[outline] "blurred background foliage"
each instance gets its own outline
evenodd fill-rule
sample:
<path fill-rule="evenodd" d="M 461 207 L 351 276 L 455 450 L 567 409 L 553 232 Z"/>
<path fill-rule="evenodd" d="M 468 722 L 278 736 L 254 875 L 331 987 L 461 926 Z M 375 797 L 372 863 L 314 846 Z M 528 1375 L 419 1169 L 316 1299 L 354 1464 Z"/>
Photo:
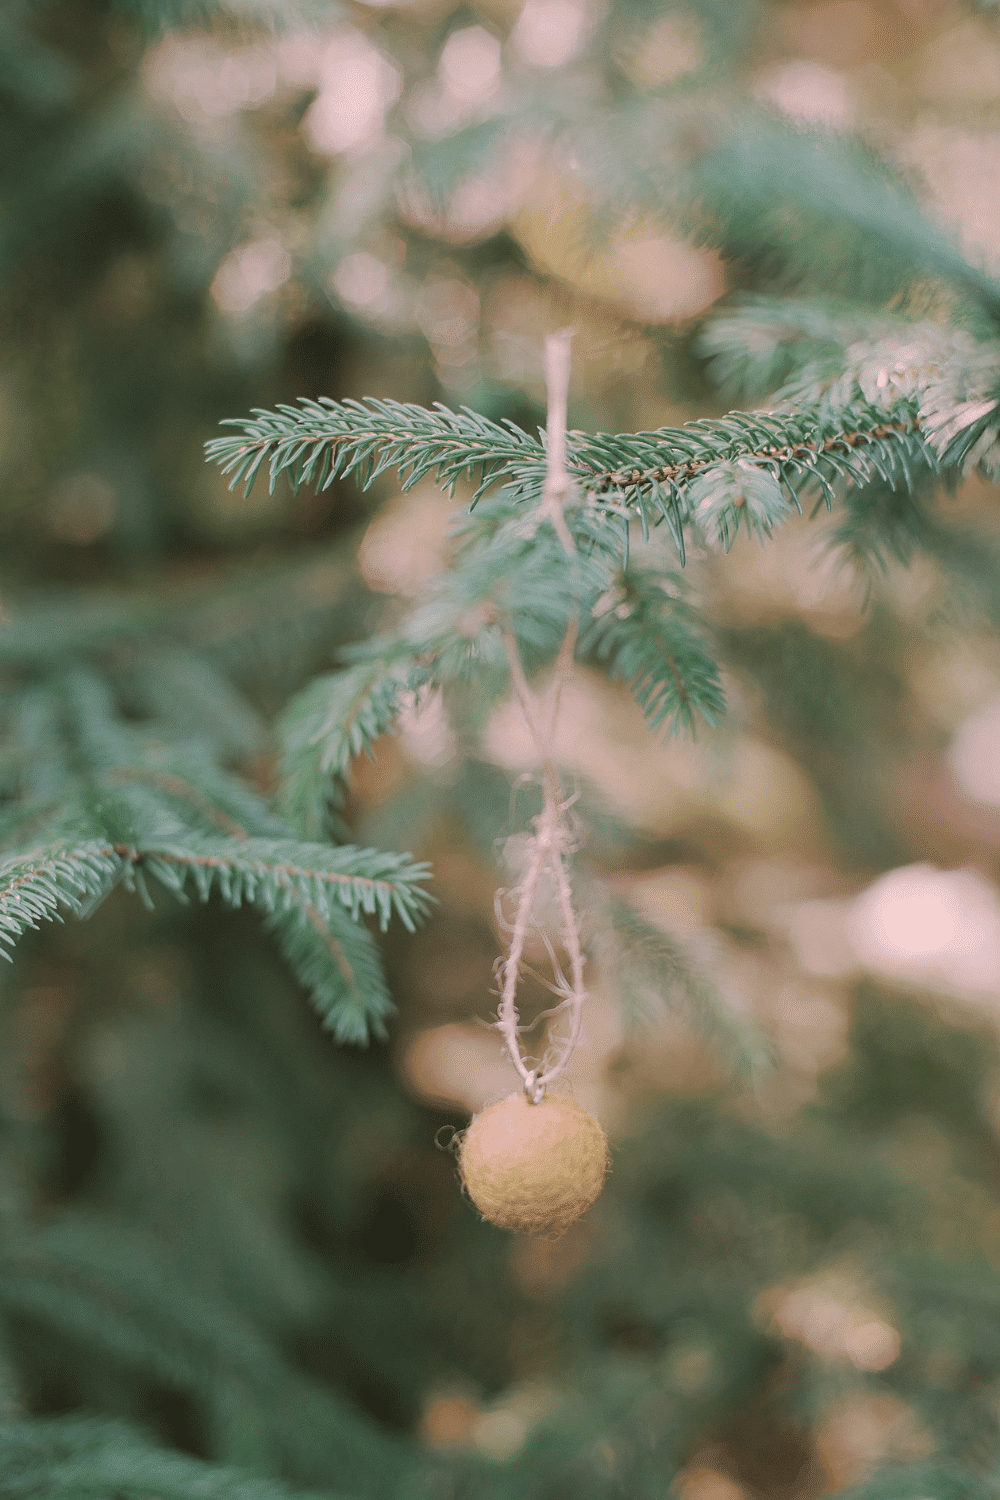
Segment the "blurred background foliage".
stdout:
<path fill-rule="evenodd" d="M 512 1238 L 477 1222 L 434 1135 L 511 1086 L 492 1015 L 495 886 L 514 870 L 532 793 L 515 785 L 532 758 L 523 725 L 509 708 L 404 713 L 400 735 L 357 764 L 344 817 L 354 839 L 433 860 L 438 912 L 416 937 L 393 932 L 384 948 L 396 1013 L 389 1041 L 360 1052 L 333 1043 L 251 915 L 112 897 L 90 921 L 32 935 L 4 983 L 0 1085 L 5 1220 L 0 1287 L 0 1495 L 278 1497 L 296 1488 L 352 1497 L 663 1497 L 704 1500 L 806 1497 L 860 1486 L 885 1497 L 996 1494 L 1000 1469 L 1000 1101 L 996 1030 L 1000 990 L 1000 544 L 994 487 L 975 475 L 899 519 L 885 495 L 877 567 L 844 510 L 688 564 L 723 658 L 731 713 L 720 730 L 662 743 L 624 691 L 581 669 L 567 689 L 558 756 L 586 788 L 592 864 L 631 913 L 620 941 L 650 951 L 649 982 L 619 992 L 613 953 L 597 972 L 572 1087 L 613 1135 L 615 1170 L 594 1213 L 556 1244 Z M 178 729 L 212 733 L 224 760 L 266 793 L 275 786 L 272 716 L 342 645 L 390 624 L 444 564 L 452 501 L 432 485 L 233 490 L 202 455 L 221 418 L 316 394 L 461 404 L 534 430 L 543 415 L 542 335 L 575 327 L 572 425 L 612 431 L 654 428 L 760 401 L 785 377 L 783 341 L 760 388 L 723 356 L 706 319 L 758 294 L 851 298 L 860 327 L 884 307 L 984 318 L 1000 263 L 1000 33 L 995 5 L 942 0 L 494 0 L 290 5 L 8 0 L 0 14 L 0 652 L 8 664 L 95 646 L 141 678 L 151 641 L 164 652 L 144 690 Z M 774 1061 L 734 1083 L 705 1011 L 765 1036 Z M 484 750 L 461 762 L 458 742 L 482 728 Z"/>

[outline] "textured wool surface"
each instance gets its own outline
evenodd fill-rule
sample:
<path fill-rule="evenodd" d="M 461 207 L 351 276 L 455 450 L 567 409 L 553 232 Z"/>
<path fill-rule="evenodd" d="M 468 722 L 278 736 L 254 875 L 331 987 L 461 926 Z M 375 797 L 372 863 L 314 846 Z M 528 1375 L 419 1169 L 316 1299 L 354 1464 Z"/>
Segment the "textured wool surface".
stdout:
<path fill-rule="evenodd" d="M 476 1115 L 461 1141 L 458 1165 L 469 1196 L 486 1219 L 505 1228 L 532 1233 L 559 1232 L 580 1217 L 597 1198 L 603 1186 L 609 1159 L 606 1137 L 597 1119 L 566 1096 L 548 1096 L 540 1104 L 530 1104 L 523 1094 L 515 1094 Z"/>

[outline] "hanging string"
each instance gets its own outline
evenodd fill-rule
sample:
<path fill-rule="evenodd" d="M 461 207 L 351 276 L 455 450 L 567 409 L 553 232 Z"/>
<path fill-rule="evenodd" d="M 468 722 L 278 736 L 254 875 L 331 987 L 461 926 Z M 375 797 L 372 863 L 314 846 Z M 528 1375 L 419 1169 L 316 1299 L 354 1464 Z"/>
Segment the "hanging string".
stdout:
<path fill-rule="evenodd" d="M 546 699 L 540 699 L 529 687 L 514 632 L 508 627 L 503 637 L 512 683 L 541 765 L 543 806 L 532 825 L 526 871 L 513 895 L 516 905 L 507 954 L 500 967 L 501 991 L 497 1023 L 530 1102 L 541 1103 L 547 1087 L 565 1071 L 581 1035 L 584 1001 L 584 962 L 578 917 L 574 907 L 568 861 L 574 843 L 567 815 L 574 798 L 564 799 L 553 757 L 553 747 L 563 686 L 572 666 L 579 627 L 576 613 L 569 618 Z M 541 934 L 553 965 L 553 991 L 562 997 L 553 1015 L 568 1018 L 568 1029 L 542 1061 L 533 1068 L 522 1054 L 516 996 L 525 946 L 543 879 L 550 877 L 559 913 L 562 942 L 569 961 L 569 977 L 565 975 L 545 934 Z M 545 367 L 548 399 L 546 480 L 534 524 L 551 523 L 568 556 L 576 556 L 575 542 L 565 519 L 564 506 L 574 487 L 566 468 L 566 433 L 571 331 L 550 335 L 545 342 Z"/>

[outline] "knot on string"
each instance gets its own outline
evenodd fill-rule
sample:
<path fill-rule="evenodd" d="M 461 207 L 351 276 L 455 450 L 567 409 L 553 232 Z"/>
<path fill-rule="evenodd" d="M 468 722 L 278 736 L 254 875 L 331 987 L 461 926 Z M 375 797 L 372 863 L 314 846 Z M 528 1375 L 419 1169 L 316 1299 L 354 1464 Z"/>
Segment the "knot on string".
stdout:
<path fill-rule="evenodd" d="M 539 1080 L 538 1069 L 532 1069 L 524 1076 L 523 1083 L 524 1094 L 529 1103 L 535 1105 L 540 1104 L 545 1096 L 545 1083 Z"/>

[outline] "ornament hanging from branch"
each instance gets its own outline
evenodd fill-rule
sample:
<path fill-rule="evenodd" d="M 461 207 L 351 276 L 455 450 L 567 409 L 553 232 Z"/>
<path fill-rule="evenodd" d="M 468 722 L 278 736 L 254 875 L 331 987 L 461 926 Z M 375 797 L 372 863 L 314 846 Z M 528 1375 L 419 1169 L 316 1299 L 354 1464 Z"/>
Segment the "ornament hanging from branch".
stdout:
<path fill-rule="evenodd" d="M 466 1191 L 485 1218 L 505 1228 L 533 1233 L 560 1233 L 590 1207 L 602 1189 L 608 1165 L 608 1144 L 598 1121 L 564 1094 L 552 1095 L 548 1089 L 564 1075 L 581 1035 L 585 1000 L 584 963 L 579 920 L 574 904 L 569 863 L 573 843 L 568 814 L 574 798 L 565 798 L 552 754 L 562 689 L 573 662 L 579 626 L 575 611 L 569 618 L 547 695 L 539 699 L 529 687 L 512 621 L 504 628 L 504 644 L 513 686 L 541 764 L 543 804 L 529 838 L 525 874 L 512 893 L 513 920 L 500 922 L 509 935 L 508 950 L 499 967 L 501 992 L 497 1021 L 523 1089 L 476 1115 L 459 1143 L 459 1168 Z M 567 976 L 546 933 L 539 928 L 552 964 L 552 989 L 559 999 L 553 1013 L 553 1024 L 567 1023 L 563 1035 L 553 1040 L 538 1064 L 523 1056 L 516 998 L 526 940 L 536 920 L 540 891 L 547 886 L 553 891 L 569 972 Z M 544 355 L 548 393 L 546 481 L 532 526 L 551 524 L 573 567 L 577 549 L 563 510 L 573 486 L 566 468 L 566 430 L 571 334 L 566 331 L 547 337 Z"/>

